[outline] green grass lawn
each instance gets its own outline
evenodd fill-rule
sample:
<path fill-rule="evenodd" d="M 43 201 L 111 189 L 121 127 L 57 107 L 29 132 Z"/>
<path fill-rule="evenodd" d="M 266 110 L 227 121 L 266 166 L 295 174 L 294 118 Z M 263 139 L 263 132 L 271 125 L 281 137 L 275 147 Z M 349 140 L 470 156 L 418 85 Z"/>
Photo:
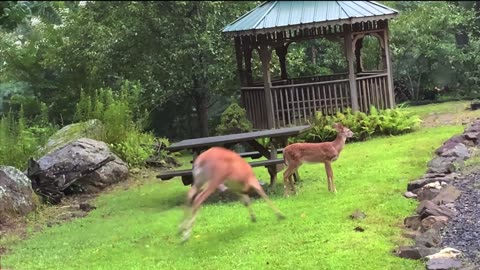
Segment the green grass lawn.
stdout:
<path fill-rule="evenodd" d="M 379 270 L 424 269 L 423 262 L 398 258 L 390 253 L 400 244 L 409 244 L 409 240 L 401 237 L 403 218 L 412 213 L 416 205 L 415 201 L 403 198 L 407 182 L 423 174 L 434 150 L 452 135 L 461 133 L 464 127 L 458 125 L 445 127 L 427 128 L 403 136 L 379 138 L 365 142 L 347 144 L 340 158 L 333 166 L 338 195 L 328 193 L 323 164 L 307 164 L 300 168 L 302 182 L 298 188 L 298 195 L 288 198 L 282 198 L 281 173 L 276 194 L 270 194 L 274 202 L 288 218 L 278 222 L 273 213 L 262 200 L 254 200 L 253 208 L 257 215 L 257 223 L 250 223 L 247 209 L 239 202 L 208 204 L 200 210 L 191 240 L 184 245 L 179 245 L 180 237 L 176 237 L 177 227 L 183 216 L 182 204 L 187 189 L 178 178 L 163 182 L 157 181 L 152 177 L 143 185 L 125 190 L 120 189 L 101 196 L 96 201 L 97 208 L 84 218 L 46 229 L 10 246 L 11 252 L 3 258 L 4 267 L 14 269 L 229 269 L 352 269 Z M 368 215 L 365 219 L 357 221 L 351 220 L 348 215 L 358 208 Z M 269 178 L 265 168 L 255 168 L 257 175 L 263 182 Z M 364 228 L 365 232 L 355 232 L 356 225 Z"/>
<path fill-rule="evenodd" d="M 441 114 L 446 113 L 459 114 L 464 113 L 466 109 L 470 107 L 471 101 L 454 101 L 452 102 L 445 102 L 441 103 L 424 105 L 416 106 L 409 106 L 404 108 L 404 110 L 414 113 L 418 115 L 423 118 L 431 114 Z"/>

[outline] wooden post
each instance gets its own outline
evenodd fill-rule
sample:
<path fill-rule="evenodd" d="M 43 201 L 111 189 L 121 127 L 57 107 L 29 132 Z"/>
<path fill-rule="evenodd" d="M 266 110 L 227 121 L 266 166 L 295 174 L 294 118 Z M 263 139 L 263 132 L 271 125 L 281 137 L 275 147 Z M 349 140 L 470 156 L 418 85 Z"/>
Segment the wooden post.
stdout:
<path fill-rule="evenodd" d="M 352 105 L 352 111 L 359 111 L 358 96 L 356 85 L 354 66 L 353 35 L 352 34 L 351 25 L 344 25 L 344 41 L 345 45 L 348 68 L 349 81 Z"/>
<path fill-rule="evenodd" d="M 273 105 L 271 93 L 271 77 L 270 70 L 271 50 L 269 49 L 265 39 L 263 38 L 260 42 L 260 49 L 259 53 L 262 64 L 262 68 L 264 84 L 265 98 L 266 103 L 267 121 L 267 125 L 268 129 L 274 128 L 273 113 Z"/>
<path fill-rule="evenodd" d="M 242 86 L 246 86 L 245 73 L 244 69 L 243 68 L 243 55 L 242 50 L 241 41 L 240 37 L 235 37 L 234 42 L 235 40 L 235 48 L 237 67 L 238 77 Z"/>
<path fill-rule="evenodd" d="M 355 44 L 355 49 L 356 67 L 356 72 L 359 73 L 363 71 L 364 69 L 362 59 L 362 58 L 363 39 L 364 38 L 358 38 Z"/>
<path fill-rule="evenodd" d="M 248 42 L 245 38 L 244 40 L 245 42 L 243 48 L 244 52 L 245 72 L 245 81 L 247 86 L 251 86 L 253 83 L 252 64 L 252 47 L 249 40 Z"/>
<path fill-rule="evenodd" d="M 281 79 L 286 80 L 288 77 L 286 67 L 286 60 L 287 50 L 288 52 L 287 46 L 282 45 L 275 48 L 276 53 L 279 59 L 281 71 Z"/>
<path fill-rule="evenodd" d="M 385 21 L 385 23 L 383 33 L 384 46 L 386 61 L 388 78 L 387 79 L 388 88 L 389 100 L 389 106 L 392 110 L 394 108 L 395 104 L 394 89 L 393 80 L 392 65 L 390 55 L 389 44 L 388 25 L 388 21 Z"/>

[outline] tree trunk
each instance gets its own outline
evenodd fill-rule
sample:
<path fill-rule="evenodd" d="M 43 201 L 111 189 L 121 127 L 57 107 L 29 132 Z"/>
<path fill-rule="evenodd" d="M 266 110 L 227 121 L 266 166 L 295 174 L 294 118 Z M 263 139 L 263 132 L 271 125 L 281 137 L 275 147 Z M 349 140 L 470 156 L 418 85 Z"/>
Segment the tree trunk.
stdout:
<path fill-rule="evenodd" d="M 196 104 L 195 104 L 197 116 L 198 117 L 200 133 L 201 137 L 207 137 L 209 136 L 208 115 L 208 99 L 206 95 L 207 94 L 205 94 L 200 93 L 196 95 L 195 100 Z"/>

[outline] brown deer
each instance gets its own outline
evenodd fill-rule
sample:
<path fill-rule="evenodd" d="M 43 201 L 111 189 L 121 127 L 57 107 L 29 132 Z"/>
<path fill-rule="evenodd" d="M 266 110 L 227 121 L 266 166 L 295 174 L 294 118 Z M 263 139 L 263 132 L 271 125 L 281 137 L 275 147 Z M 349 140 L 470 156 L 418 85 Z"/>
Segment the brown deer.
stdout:
<path fill-rule="evenodd" d="M 241 196 L 243 204 L 248 208 L 252 222 L 256 222 L 256 217 L 251 207 L 251 201 L 247 193 L 250 189 L 255 190 L 267 203 L 273 210 L 279 219 L 285 218 L 278 208 L 272 203 L 261 187 L 250 165 L 238 154 L 230 150 L 220 147 L 214 147 L 202 153 L 195 159 L 193 167 L 193 184 L 187 195 L 187 209 L 185 218 L 180 227 L 179 233 L 184 235 L 182 242 L 187 241 L 191 235 L 191 231 L 195 221 L 197 213 L 203 202 L 213 193 L 217 190 L 224 191 L 229 188 Z M 204 190 L 201 189 L 206 186 Z"/>
<path fill-rule="evenodd" d="M 349 129 L 340 124 L 335 123 L 333 126 L 337 132 L 337 136 L 335 140 L 330 142 L 314 143 L 295 143 L 287 146 L 284 150 L 283 156 L 287 168 L 284 173 L 284 180 L 285 196 L 288 196 L 288 189 L 291 189 L 295 193 L 296 193 L 292 178 L 293 173 L 304 163 L 324 163 L 326 171 L 329 191 L 337 193 L 333 178 L 333 173 L 331 163 L 337 160 L 345 144 L 347 138 L 351 138 L 353 136 L 353 132 Z"/>

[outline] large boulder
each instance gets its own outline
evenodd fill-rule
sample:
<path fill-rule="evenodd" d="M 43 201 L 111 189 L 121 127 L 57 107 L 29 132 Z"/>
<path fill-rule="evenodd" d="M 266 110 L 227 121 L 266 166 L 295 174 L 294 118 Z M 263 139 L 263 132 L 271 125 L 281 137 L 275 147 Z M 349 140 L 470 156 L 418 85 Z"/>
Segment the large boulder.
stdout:
<path fill-rule="evenodd" d="M 77 140 L 83 138 L 88 138 L 96 140 L 101 140 L 103 136 L 104 128 L 103 124 L 100 120 L 92 119 L 87 121 L 78 123 L 71 124 L 63 127 L 50 137 L 45 146 L 41 149 L 42 153 L 46 154 L 51 152 L 69 143 Z"/>
<path fill-rule="evenodd" d="M 95 193 L 112 184 L 125 180 L 128 176 L 128 169 L 127 164 L 114 154 L 110 150 L 106 143 L 86 138 L 82 138 L 66 145 L 42 157 L 38 161 L 30 160 L 27 174 L 32 180 L 32 185 L 35 191 L 48 199 L 54 203 L 58 203 L 63 195 L 85 193 Z"/>
<path fill-rule="evenodd" d="M 31 182 L 29 178 L 16 168 L 8 166 L 0 166 L 0 224 L 6 222 L 9 218 L 23 216 L 29 213 L 35 209 L 36 205 L 31 186 Z"/>

